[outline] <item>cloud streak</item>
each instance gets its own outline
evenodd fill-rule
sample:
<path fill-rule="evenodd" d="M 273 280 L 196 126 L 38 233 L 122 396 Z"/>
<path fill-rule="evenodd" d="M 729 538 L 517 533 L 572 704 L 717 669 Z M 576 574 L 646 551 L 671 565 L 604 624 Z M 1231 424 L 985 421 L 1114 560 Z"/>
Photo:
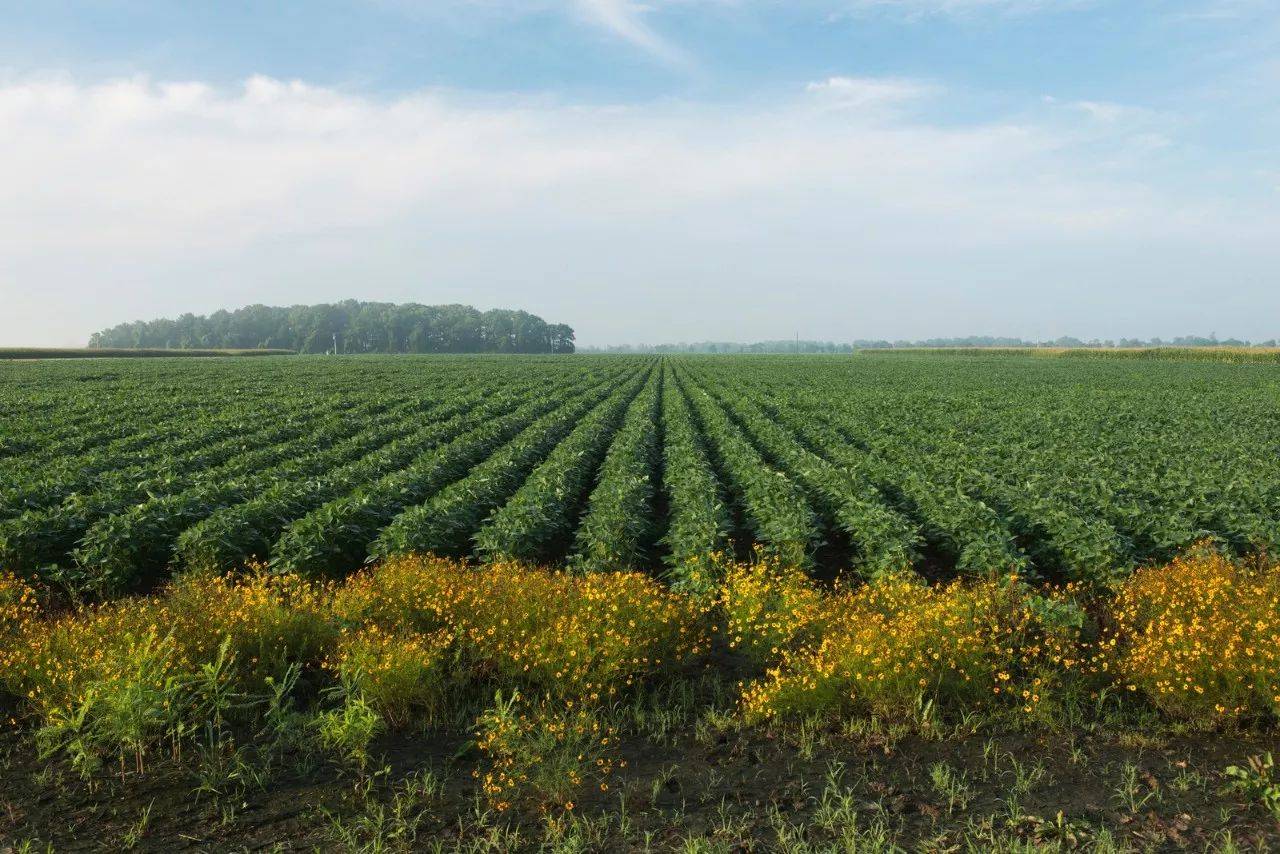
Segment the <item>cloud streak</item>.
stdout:
<path fill-rule="evenodd" d="M 681 68 L 690 68 L 693 64 L 690 56 L 655 32 L 644 20 L 644 14 L 650 9 L 631 0 L 572 0 L 573 5 L 583 18 L 668 65 Z"/>

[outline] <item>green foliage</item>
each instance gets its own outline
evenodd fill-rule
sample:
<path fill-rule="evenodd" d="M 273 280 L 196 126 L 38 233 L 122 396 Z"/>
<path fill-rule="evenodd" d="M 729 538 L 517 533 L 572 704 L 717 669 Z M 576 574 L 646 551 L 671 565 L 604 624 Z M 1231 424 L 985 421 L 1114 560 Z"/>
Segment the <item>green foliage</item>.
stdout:
<path fill-rule="evenodd" d="M 590 496 L 587 511 L 578 527 L 571 565 L 581 571 L 603 571 L 640 568 L 646 557 L 646 548 L 653 530 L 652 507 L 654 488 L 652 475 L 655 461 L 662 369 L 651 371 L 650 380 L 629 407 L 622 426 L 614 438 L 600 472 L 597 484 Z"/>
<path fill-rule="evenodd" d="M 118 666 L 107 670 L 70 704 L 50 707 L 37 736 L 42 757 L 64 753 L 86 778 L 100 767 L 105 756 L 117 755 L 122 771 L 128 757 L 137 772 L 143 772 L 146 753 L 159 744 L 177 742 L 202 723 L 218 723 L 228 711 L 231 703 L 231 657 L 229 640 L 222 643 L 215 657 L 188 670 L 176 666 L 177 646 L 172 636 L 152 633 L 128 642 L 129 654 L 118 658 Z"/>
<path fill-rule="evenodd" d="M 715 457 L 730 483 L 757 542 L 763 544 L 768 554 L 791 566 L 807 566 L 813 550 L 821 543 L 815 517 L 804 495 L 784 472 L 769 465 L 725 414 L 705 392 L 695 389 L 686 394 L 715 453 Z"/>
<path fill-rule="evenodd" d="M 751 401 L 732 396 L 720 389 L 716 400 L 738 420 L 747 435 L 777 464 L 794 475 L 812 501 L 835 526 L 844 532 L 857 547 L 858 568 L 867 578 L 911 567 L 919 557 L 920 534 L 914 523 L 900 512 L 887 505 L 881 495 L 869 481 L 850 470 L 839 468 L 803 446 L 786 430 L 769 418 Z"/>
<path fill-rule="evenodd" d="M 664 367 L 662 403 L 663 449 L 663 484 L 669 496 L 670 518 L 665 538 L 670 578 L 677 587 L 703 592 L 713 588 L 717 569 L 715 555 L 727 547 L 732 522 L 723 500 L 722 489 L 707 457 L 705 447 L 690 414 L 687 402 L 671 375 Z"/>
<path fill-rule="evenodd" d="M 1193 542 L 1211 538 L 1233 553 L 1278 551 L 1275 386 L 1260 367 L 1141 359 L 710 357 L 653 358 L 624 356 L 477 358 L 50 361 L 0 364 L 0 567 L 102 598 L 146 588 L 179 567 L 217 573 L 267 559 L 281 569 L 336 575 L 385 555 L 416 550 L 564 563 L 583 571 L 662 564 L 681 587 L 705 590 L 733 536 L 762 546 L 785 561 L 876 576 L 910 565 L 930 575 L 1010 573 L 1108 586 L 1146 562 L 1165 561 Z"/>
<path fill-rule="evenodd" d="M 366 769 L 370 760 L 370 747 L 375 737 L 385 729 L 384 719 L 361 695 L 348 695 L 340 707 L 316 714 L 313 724 L 317 740 L 321 749 L 333 755 L 342 762 L 362 772 Z"/>
<path fill-rule="evenodd" d="M 504 441 L 528 426 L 531 419 L 552 406 L 546 400 L 536 400 L 511 408 L 519 397 L 502 395 L 487 406 L 485 414 L 508 410 L 507 414 L 489 420 L 484 417 L 466 419 L 462 427 L 471 427 L 438 447 L 427 448 L 403 467 L 322 505 L 289 524 L 272 548 L 272 565 L 281 570 L 315 574 L 347 571 L 363 563 L 380 531 L 408 507 L 412 507 L 463 476 Z"/>
<path fill-rule="evenodd" d="M 489 560 L 513 560 L 534 563 L 555 560 L 554 548 L 570 538 L 578 509 L 624 413 L 644 381 L 643 377 L 629 383 L 579 421 L 569 434 L 528 477 L 516 492 L 475 534 L 476 551 Z M 519 467 L 504 463 L 504 467 L 519 472 Z"/>
<path fill-rule="evenodd" d="M 427 502 L 407 510 L 391 521 L 372 547 L 373 554 L 381 557 L 393 554 L 417 552 L 444 555 L 461 555 L 470 552 L 472 535 L 489 515 L 513 494 L 536 465 L 573 431 L 578 421 L 585 416 L 593 423 L 590 413 L 615 409 L 634 394 L 635 379 L 619 379 L 575 395 L 525 428 L 485 459 L 459 472 L 460 477 Z M 551 408 L 548 401 L 541 409 Z"/>
<path fill-rule="evenodd" d="M 339 303 L 274 307 L 257 304 L 232 311 L 219 311 L 207 317 L 185 314 L 176 319 L 128 322 L 92 335 L 89 348 L 285 348 L 305 353 L 324 353 L 336 346 L 339 353 L 573 353 L 574 331 L 565 324 L 549 324 L 528 312 L 499 309 L 481 312 L 469 306 L 374 303 L 348 300 Z"/>
<path fill-rule="evenodd" d="M 1231 782 L 1232 786 L 1261 805 L 1280 822 L 1280 775 L 1276 771 L 1275 763 L 1271 753 L 1251 756 L 1245 766 L 1228 766 L 1223 773 Z"/>
<path fill-rule="evenodd" d="M 334 447 L 320 453 L 312 470 L 318 474 L 281 479 L 242 503 L 223 507 L 181 533 L 175 544 L 176 559 L 184 566 L 203 571 L 222 571 L 237 568 L 249 557 L 266 558 L 274 541 L 289 524 L 320 506 L 348 494 L 351 483 L 367 483 L 403 469 L 426 452 L 456 437 L 473 423 L 497 412 L 506 402 L 505 396 L 490 394 L 488 403 L 482 401 L 484 395 L 472 392 L 449 399 L 426 409 L 434 420 L 405 434 L 406 427 L 421 416 L 416 402 L 404 417 L 396 417 L 370 428 L 348 440 L 353 454 Z"/>

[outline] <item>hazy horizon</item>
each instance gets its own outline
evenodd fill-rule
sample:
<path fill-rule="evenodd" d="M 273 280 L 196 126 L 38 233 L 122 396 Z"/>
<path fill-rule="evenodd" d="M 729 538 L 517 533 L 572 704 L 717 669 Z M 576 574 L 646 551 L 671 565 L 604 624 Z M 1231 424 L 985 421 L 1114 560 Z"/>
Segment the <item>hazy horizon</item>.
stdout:
<path fill-rule="evenodd" d="M 905 339 L 994 335 L 1040 340 L 1210 336 L 1264 341 L 1280 335 L 1280 8 L 1267 0 L 442 0 L 293 0 L 264 8 L 144 1 L 0 3 L 0 346 L 83 346 L 92 332 L 120 323 L 244 306 L 363 300 L 522 309 L 575 328 L 580 346 L 711 341 Z"/>
<path fill-rule="evenodd" d="M 613 341 L 602 344 L 579 344 L 579 350 L 608 351 L 653 352 L 657 350 L 709 346 L 748 348 L 774 344 L 783 349 L 793 342 L 797 345 L 823 344 L 855 349 L 889 345 L 895 347 L 954 347 L 985 346 L 1008 347 L 1037 346 L 1193 346 L 1233 345 L 1276 346 L 1276 338 L 1240 340 L 1237 336 L 1218 336 L 1214 330 L 1204 335 L 1191 333 L 1183 335 L 1156 336 L 1148 340 L 1125 335 L 1110 339 L 1065 334 L 1053 339 L 1032 339 L 1022 336 L 985 333 L 939 336 L 931 336 L 925 339 L 907 339 L 873 336 L 848 339 L 815 339 L 796 337 L 743 340 L 705 339 L 673 341 Z M 176 321 L 178 316 L 164 318 L 139 318 L 121 325 L 159 320 Z M 254 306 L 228 306 L 221 310 L 231 313 Z M 99 329 L 94 333 L 116 333 L 117 329 Z M 92 344 L 94 346 L 132 346 L 127 344 Z M 516 306 L 499 306 L 498 309 L 521 310 Z M 557 319 L 540 317 L 544 321 L 555 323 Z M 289 308 L 298 306 L 268 306 L 268 308 Z M 206 319 L 209 315 L 199 315 L 198 320 Z"/>

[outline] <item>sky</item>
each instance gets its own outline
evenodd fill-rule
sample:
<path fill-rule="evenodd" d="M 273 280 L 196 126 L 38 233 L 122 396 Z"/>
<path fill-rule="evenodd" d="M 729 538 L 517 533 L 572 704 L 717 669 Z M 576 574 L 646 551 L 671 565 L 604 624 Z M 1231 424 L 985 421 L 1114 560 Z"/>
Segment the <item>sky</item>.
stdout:
<path fill-rule="evenodd" d="M 841 341 L 991 334 L 1043 339 L 1211 335 L 1259 340 L 1280 336 L 1280 4 L 1273 0 L 374 0 L 0 1 L 0 345 L 82 346 L 93 331 L 121 322 L 262 303 L 277 305 L 355 299 L 521 308 L 576 327 L 579 345 L 800 338 Z"/>

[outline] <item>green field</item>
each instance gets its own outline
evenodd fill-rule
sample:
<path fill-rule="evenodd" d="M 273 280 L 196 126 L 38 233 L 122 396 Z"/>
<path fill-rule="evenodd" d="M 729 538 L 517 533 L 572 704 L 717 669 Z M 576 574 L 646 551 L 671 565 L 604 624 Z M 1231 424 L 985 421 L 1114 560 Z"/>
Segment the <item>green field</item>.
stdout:
<path fill-rule="evenodd" d="M 179 567 L 232 569 L 251 557 L 306 574 L 340 574 L 388 553 L 419 552 L 571 565 L 583 569 L 659 569 L 676 582 L 686 580 L 712 551 L 747 552 L 752 545 L 824 576 L 849 571 L 866 577 L 907 564 L 934 578 L 1015 570 L 1056 580 L 1105 581 L 1209 536 L 1240 552 L 1280 544 L 1280 420 L 1275 418 L 1280 376 L 1253 366 L 1028 358 L 952 359 L 864 354 L 854 357 L 377 357 L 9 364 L 0 368 L 0 565 L 35 576 L 56 576 L 98 593 L 134 590 Z"/>
<path fill-rule="evenodd" d="M 0 366 L 0 850 L 541 851 L 795 852 L 1276 850 L 1280 837 L 1280 421 L 1280 375 L 1265 365 L 1157 360 L 859 354 L 840 356 L 399 356 L 33 361 Z"/>

